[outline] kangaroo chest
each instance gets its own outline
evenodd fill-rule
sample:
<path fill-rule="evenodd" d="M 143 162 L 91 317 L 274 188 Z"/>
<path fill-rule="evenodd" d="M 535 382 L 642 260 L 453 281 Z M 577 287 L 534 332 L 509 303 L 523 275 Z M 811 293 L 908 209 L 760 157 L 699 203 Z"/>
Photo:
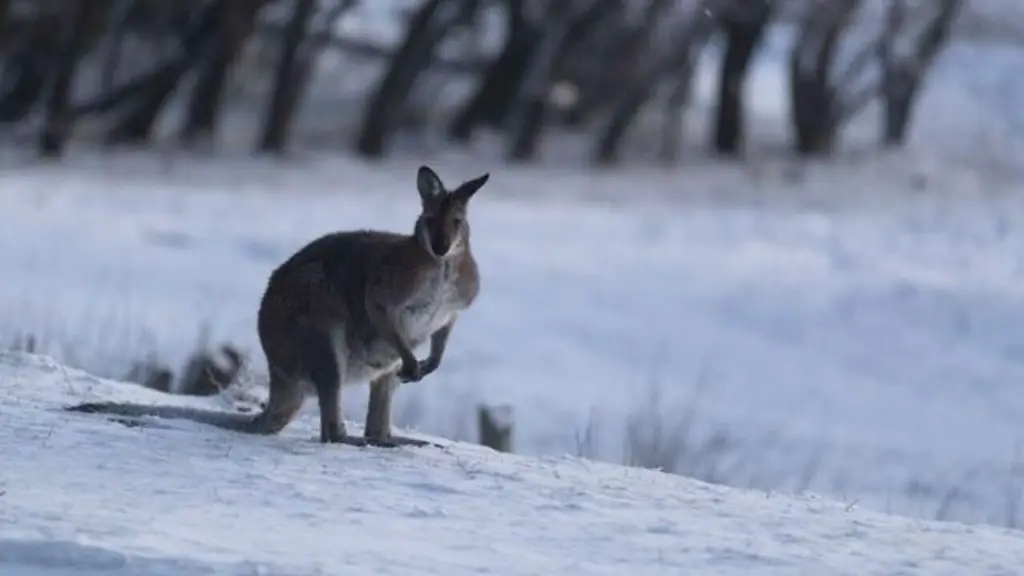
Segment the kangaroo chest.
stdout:
<path fill-rule="evenodd" d="M 432 273 L 419 289 L 414 292 L 399 313 L 399 327 L 405 337 L 415 346 L 423 342 L 435 331 L 450 321 L 452 315 L 462 308 L 459 300 L 457 283 L 458 279 L 456 263 L 444 262 L 437 272 Z"/>

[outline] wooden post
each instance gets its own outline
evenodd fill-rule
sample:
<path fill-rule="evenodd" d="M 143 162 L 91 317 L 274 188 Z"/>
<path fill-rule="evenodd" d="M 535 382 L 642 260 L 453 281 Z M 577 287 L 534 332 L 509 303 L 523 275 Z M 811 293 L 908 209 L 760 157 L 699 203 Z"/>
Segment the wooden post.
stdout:
<path fill-rule="evenodd" d="M 511 443 L 513 427 L 512 407 L 505 405 L 491 408 L 482 404 L 478 406 L 478 421 L 479 443 L 500 452 L 508 453 L 512 451 Z"/>

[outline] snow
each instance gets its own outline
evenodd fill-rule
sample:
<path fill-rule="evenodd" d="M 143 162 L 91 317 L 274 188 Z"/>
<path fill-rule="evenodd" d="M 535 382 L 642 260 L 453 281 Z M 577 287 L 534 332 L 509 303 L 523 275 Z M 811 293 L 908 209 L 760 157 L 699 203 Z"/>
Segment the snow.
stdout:
<path fill-rule="evenodd" d="M 278 437 L 250 437 L 193 424 L 166 421 L 153 427 L 127 427 L 96 416 L 61 413 L 58 408 L 83 396 L 99 395 L 125 400 L 214 406 L 204 399 L 169 398 L 133 385 L 103 380 L 40 356 L 6 352 L 0 355 L 0 487 L 0 576 L 261 574 L 397 574 L 672 574 L 928 574 L 1013 575 L 1024 563 L 1024 533 L 1012 530 L 899 518 L 824 499 L 727 488 L 658 472 L 596 463 L 569 457 L 538 458 L 500 454 L 478 446 L 449 442 L 443 449 L 362 449 L 321 445 L 314 439 L 319 421 L 309 412 Z"/>
<path fill-rule="evenodd" d="M 397 394 L 396 422 L 432 435 L 470 440 L 477 404 L 508 405 L 517 457 L 454 443 L 444 450 L 352 451 L 314 443 L 315 403 L 279 438 L 247 438 L 180 422 L 140 429 L 53 411 L 69 401 L 113 398 L 208 405 L 97 379 L 40 358 L 5 355 L 0 375 L 0 575 L 123 573 L 332 573 L 673 573 L 872 574 L 1010 574 L 1021 564 L 1020 534 L 974 524 L 1021 526 L 1024 510 L 1024 204 L 1020 198 L 1024 119 L 1019 112 L 1024 58 L 1016 47 L 951 45 L 928 81 L 908 151 L 884 156 L 870 151 L 876 128 L 871 113 L 853 127 L 842 154 L 833 162 L 796 165 L 778 153 L 786 139 L 783 34 L 773 33 L 750 78 L 752 159 L 741 165 L 712 162 L 687 150 L 680 170 L 657 169 L 635 154 L 655 137 L 642 125 L 624 167 L 604 172 L 580 169 L 578 151 L 554 136 L 542 162 L 525 168 L 494 161 L 486 136 L 469 154 L 428 149 L 422 156 L 364 165 L 338 153 L 301 155 L 285 163 L 161 153 L 94 155 L 77 152 L 59 165 L 3 165 L 0 181 L 0 343 L 29 330 L 56 361 L 115 379 L 148 352 L 179 368 L 207 322 L 212 343 L 238 342 L 251 354 L 257 386 L 264 370 L 255 332 L 256 305 L 271 268 L 323 231 L 360 227 L 409 230 L 417 211 L 414 168 L 427 161 L 450 183 L 492 172 L 472 208 L 473 243 L 484 281 L 480 298 L 455 329 L 440 371 Z M 651 464 L 652 458 L 686 475 L 752 491 L 707 485 L 685 478 L 577 459 L 566 455 Z M 337 101 L 306 107 L 305 122 L 324 132 L 336 131 Z M 345 416 L 358 431 L 366 401 L 365 386 L 345 394 Z M 697 108 L 708 106 L 715 63 L 704 61 L 697 79 Z M 248 144 L 254 124 L 242 112 L 232 117 L 228 140 Z M 703 147 L 706 114 L 695 111 L 689 145 Z M 972 525 L 925 522 L 938 517 Z M 666 447 L 682 451 L 663 463 Z"/>
<path fill-rule="evenodd" d="M 1019 508 L 1018 442 L 1024 435 L 1021 347 L 1024 335 L 1021 205 L 988 175 L 960 171 L 932 180 L 926 197 L 893 192 L 923 169 L 908 158 L 807 168 L 803 181 L 754 201 L 747 189 L 780 185 L 771 166 L 755 177 L 724 168 L 701 171 L 703 191 L 668 199 L 679 174 L 644 172 L 644 190 L 636 189 L 631 170 L 595 176 L 570 170 L 516 169 L 438 159 L 439 174 L 454 182 L 490 169 L 495 175 L 473 202 L 474 245 L 483 278 L 481 297 L 456 328 L 441 370 L 429 380 L 404 388 L 397 399 L 396 420 L 434 434 L 471 439 L 475 403 L 508 404 L 514 409 L 516 451 L 546 457 L 580 452 L 576 439 L 591 424 L 593 456 L 619 462 L 627 420 L 637 415 L 673 426 L 692 412 L 695 418 L 680 471 L 729 484 L 792 491 L 807 488 L 885 511 L 1005 524 Z M 299 245 L 327 230 L 367 226 L 409 230 L 417 209 L 413 162 L 394 161 L 385 169 L 343 159 L 311 159 L 280 167 L 241 159 L 227 170 L 223 160 L 180 159 L 161 169 L 143 157 L 72 158 L 60 166 L 10 170 L 0 176 L 3 187 L 21 192 L 2 196 L 0 208 L 9 217 L 0 235 L 0 268 L 13 281 L 0 285 L 7 333 L 19 326 L 38 326 L 40 338 L 70 345 L 45 350 L 94 372 L 116 376 L 151 349 L 179 367 L 194 344 L 198 322 L 210 321 L 213 341 L 238 341 L 252 354 L 257 379 L 265 371 L 254 328 L 257 304 L 269 271 Z M 367 390 L 360 386 L 344 399 L 347 419 L 361 421 Z M 699 449 L 722 435 L 726 445 L 709 456 Z M 647 409 L 651 389 L 658 391 L 657 405 Z"/>
<path fill-rule="evenodd" d="M 693 424 L 681 442 L 680 472 L 731 485 L 790 491 L 809 489 L 886 512 L 1015 525 L 1024 512 L 1024 442 L 1022 259 L 1019 152 L 1024 148 L 1020 121 L 999 112 L 1016 110 L 1020 86 L 999 79 L 1019 77 L 1024 56 L 992 47 L 981 68 L 971 45 L 950 46 L 923 98 L 910 150 L 902 154 L 845 153 L 833 163 L 796 166 L 778 155 L 786 121 L 778 37 L 770 43 L 751 78 L 754 159 L 741 168 L 689 158 L 679 171 L 655 169 L 633 158 L 615 172 L 588 172 L 563 157 L 532 167 L 510 167 L 487 156 L 487 138 L 474 153 L 434 152 L 424 157 L 450 182 L 491 171 L 492 179 L 473 204 L 474 244 L 485 284 L 478 304 L 459 322 L 441 372 L 397 398 L 396 421 L 451 438 L 473 438 L 474 404 L 509 404 L 515 423 L 514 448 L 529 455 L 584 454 L 616 462 L 633 458 L 623 443 L 631 420 L 671 428 Z M 0 213 L 0 269 L 7 282 L 0 284 L 0 338 L 31 330 L 59 360 L 108 376 L 124 376 L 129 362 L 152 352 L 178 368 L 195 345 L 201 323 L 208 323 L 213 341 L 229 340 L 246 346 L 258 374 L 264 371 L 255 333 L 255 308 L 269 271 L 292 251 L 323 231 L 366 226 L 408 231 L 417 210 L 412 176 L 420 158 L 365 165 L 339 155 L 306 155 L 287 163 L 160 154 L 74 155 L 59 166 L 6 166 L 0 175 Z M 345 416 L 359 421 L 367 398 L 362 387 L 345 400 Z M 712 64 L 704 63 L 698 88 L 699 106 L 710 100 Z"/>

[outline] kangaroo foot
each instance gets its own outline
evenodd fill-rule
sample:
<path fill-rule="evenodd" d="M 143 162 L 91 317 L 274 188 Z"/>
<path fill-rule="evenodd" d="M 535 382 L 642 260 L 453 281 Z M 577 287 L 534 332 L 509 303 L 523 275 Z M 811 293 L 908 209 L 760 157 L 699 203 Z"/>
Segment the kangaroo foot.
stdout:
<path fill-rule="evenodd" d="M 338 443 L 358 447 L 364 447 L 368 444 L 364 438 L 358 436 L 344 435 Z"/>
<path fill-rule="evenodd" d="M 362 447 L 367 445 L 366 441 L 363 437 L 349 435 L 342 427 L 338 426 L 322 428 L 320 438 L 321 443 L 342 444 L 351 446 Z"/>
<path fill-rule="evenodd" d="M 329 437 L 325 440 L 321 438 L 321 443 L 334 444 L 341 444 L 356 447 L 364 447 L 368 445 L 368 442 L 362 437 L 344 434 L 344 435 L 333 437 Z"/>
<path fill-rule="evenodd" d="M 440 444 L 418 439 L 408 437 L 393 435 L 389 435 L 381 438 L 366 437 L 365 441 L 367 445 L 379 447 L 392 448 L 403 446 L 423 447 L 427 446 L 442 447 Z"/>

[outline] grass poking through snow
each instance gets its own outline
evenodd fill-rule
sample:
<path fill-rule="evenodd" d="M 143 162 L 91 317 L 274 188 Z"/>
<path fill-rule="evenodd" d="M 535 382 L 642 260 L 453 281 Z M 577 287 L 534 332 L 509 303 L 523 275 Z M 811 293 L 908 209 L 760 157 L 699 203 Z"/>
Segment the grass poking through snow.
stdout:
<path fill-rule="evenodd" d="M 808 455 L 800 468 L 778 472 L 758 468 L 759 456 L 772 450 L 786 449 L 772 436 L 755 439 L 737 437 L 726 428 L 701 420 L 700 391 L 713 383 L 705 370 L 699 375 L 687 398 L 674 400 L 665 397 L 665 383 L 655 378 L 648 379 L 645 395 L 620 422 L 592 407 L 585 426 L 574 431 L 575 456 L 663 471 L 709 482 L 764 490 L 800 493 L 809 490 L 817 477 L 822 460 L 829 456 L 825 447 Z M 120 322 L 107 320 L 89 334 L 93 341 L 84 343 L 54 329 L 53 323 L 44 331 L 21 329 L 0 333 L 0 348 L 51 355 L 64 364 L 93 372 L 100 377 L 133 382 L 166 392 L 218 396 L 226 406 L 253 410 L 265 400 L 267 379 L 250 361 L 247 355 L 227 342 L 211 347 L 207 329 L 199 327 L 195 348 L 183 366 L 174 367 L 161 360 L 156 350 L 147 350 L 137 358 L 119 358 L 118 351 L 139 349 L 119 347 L 124 338 L 115 331 L 129 323 L 122 317 Z M 477 441 L 478 432 L 473 429 L 478 405 L 477 398 L 458 397 L 444 420 L 449 423 L 448 430 L 437 430 L 436 420 L 416 389 L 396 408 L 395 425 L 406 429 L 431 427 L 433 433 L 460 441 Z M 1012 457 L 1004 478 L 1005 508 L 1002 518 L 989 518 L 988 523 L 1021 529 L 1024 521 L 1024 450 L 1019 444 Z M 940 520 L 957 520 L 972 501 L 960 484 L 951 485 L 935 497 L 933 518 Z M 856 506 L 861 500 L 847 497 L 837 485 L 836 495 Z M 922 483 L 911 481 L 905 489 L 914 493 Z M 607 438 L 609 432 L 618 438 Z"/>

